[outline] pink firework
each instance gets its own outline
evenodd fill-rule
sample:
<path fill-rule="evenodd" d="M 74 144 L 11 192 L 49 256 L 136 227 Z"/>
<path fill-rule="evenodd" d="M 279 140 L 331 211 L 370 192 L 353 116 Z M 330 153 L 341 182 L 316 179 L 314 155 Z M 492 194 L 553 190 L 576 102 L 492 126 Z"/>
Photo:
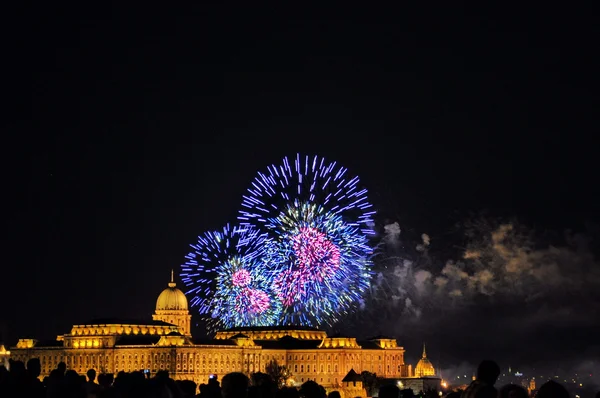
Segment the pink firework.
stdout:
<path fill-rule="evenodd" d="M 237 305 L 240 310 L 246 311 L 252 314 L 260 314 L 264 312 L 269 309 L 270 303 L 270 299 L 267 293 L 262 290 L 248 288 L 244 288 L 240 293 L 237 299 Z"/>
<path fill-rule="evenodd" d="M 321 282 L 340 268 L 340 252 L 338 247 L 328 239 L 326 235 L 315 228 L 309 227 L 304 227 L 299 229 L 298 233 L 292 237 L 293 248 L 297 261 L 298 270 L 306 277 Z"/>
<path fill-rule="evenodd" d="M 292 305 L 296 301 L 300 300 L 306 293 L 307 274 L 297 270 L 294 271 L 290 270 L 281 271 L 274 281 L 274 288 L 283 305 L 288 306 Z"/>
<path fill-rule="evenodd" d="M 250 284 L 250 283 L 252 279 L 250 274 L 247 270 L 243 269 L 241 269 L 233 273 L 232 278 L 232 284 L 237 287 L 244 287 Z"/>

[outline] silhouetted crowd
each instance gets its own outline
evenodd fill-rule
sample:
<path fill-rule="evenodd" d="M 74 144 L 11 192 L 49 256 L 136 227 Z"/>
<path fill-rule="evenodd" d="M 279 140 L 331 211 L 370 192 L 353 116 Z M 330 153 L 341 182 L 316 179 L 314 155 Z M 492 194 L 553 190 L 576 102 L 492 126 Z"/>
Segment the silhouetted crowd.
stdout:
<path fill-rule="evenodd" d="M 18 361 L 10 361 L 10 371 L 0 365 L 0 398 L 167 398 L 341 398 L 339 391 L 333 391 L 327 394 L 325 388 L 313 381 L 306 381 L 300 388 L 290 387 L 279 388 L 271 378 L 264 374 L 255 374 L 252 381 L 242 373 L 230 373 L 224 376 L 221 382 L 214 378 L 210 378 L 207 383 L 197 386 L 195 382 L 188 380 L 172 380 L 167 371 L 159 371 L 151 378 L 145 373 L 136 371 L 131 373 L 119 372 L 115 378 L 112 374 L 98 374 L 91 368 L 85 376 L 66 368 L 66 364 L 61 362 L 44 380 L 40 382 L 41 366 L 39 359 L 34 358 L 25 363 Z M 483 361 L 478 368 L 476 379 L 463 391 L 459 390 L 447 393 L 445 398 L 530 398 L 528 391 L 521 386 L 510 384 L 497 390 L 495 385 L 501 370 L 494 361 Z M 561 384 L 548 380 L 536 393 L 535 398 L 570 398 L 568 391 Z M 415 396 L 412 390 L 401 390 L 394 384 L 384 384 L 379 389 L 379 398 L 411 398 Z M 418 392 L 421 397 L 438 397 L 437 391 Z M 600 398 L 600 391 L 595 397 Z"/>

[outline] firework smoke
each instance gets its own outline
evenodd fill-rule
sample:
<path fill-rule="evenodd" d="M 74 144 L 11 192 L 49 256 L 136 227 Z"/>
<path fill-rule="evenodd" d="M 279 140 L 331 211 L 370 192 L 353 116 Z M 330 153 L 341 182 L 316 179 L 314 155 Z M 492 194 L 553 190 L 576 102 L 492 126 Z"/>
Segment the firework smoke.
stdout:
<path fill-rule="evenodd" d="M 387 224 L 375 257 L 375 276 L 364 307 L 349 324 L 348 332 L 356 331 L 358 322 L 370 321 L 379 328 L 368 333 L 393 334 L 401 338 L 402 344 L 419 346 L 426 339 L 446 355 L 444 366 L 457 366 L 464 359 L 475 362 L 487 353 L 489 358 L 501 358 L 509 353 L 514 360 L 521 358 L 528 363 L 536 361 L 553 361 L 557 358 L 571 358 L 574 352 L 588 352 L 592 347 L 585 346 L 585 342 L 594 341 L 600 315 L 600 265 L 591 250 L 591 239 L 588 235 L 569 232 L 562 235 L 538 234 L 517 222 L 498 222 L 481 218 L 460 224 L 453 236 L 437 239 L 424 233 L 412 239 L 398 223 Z M 476 354 L 469 359 L 467 354 L 475 350 Z M 550 350 L 541 344 L 552 344 Z"/>

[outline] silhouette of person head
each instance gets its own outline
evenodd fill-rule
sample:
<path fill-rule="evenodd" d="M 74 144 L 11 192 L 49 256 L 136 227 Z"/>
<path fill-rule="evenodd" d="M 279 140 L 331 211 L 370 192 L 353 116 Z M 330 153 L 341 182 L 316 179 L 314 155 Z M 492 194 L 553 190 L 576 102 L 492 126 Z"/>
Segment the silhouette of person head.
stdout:
<path fill-rule="evenodd" d="M 160 370 L 156 373 L 155 378 L 161 380 L 165 380 L 169 379 L 169 375 L 168 371 L 164 370 Z"/>
<path fill-rule="evenodd" d="M 382 398 L 398 398 L 400 390 L 399 389 L 396 385 L 392 384 L 388 384 L 381 386 L 379 390 L 379 397 Z"/>
<path fill-rule="evenodd" d="M 202 383 L 201 385 L 200 383 L 199 389 L 200 395 L 207 394 L 208 392 L 208 388 L 207 384 Z"/>
<path fill-rule="evenodd" d="M 41 372 L 41 364 L 39 359 L 37 358 L 32 358 L 27 361 L 27 372 L 32 378 L 36 378 L 40 376 Z"/>
<path fill-rule="evenodd" d="M 114 380 L 114 375 L 111 373 L 107 374 L 104 374 L 104 376 L 101 380 L 99 377 L 99 381 L 102 386 L 106 388 L 110 387 L 113 384 Z"/>
<path fill-rule="evenodd" d="M 67 368 L 66 363 L 62 362 L 60 362 L 57 366 L 57 370 L 62 374 L 64 375 L 66 371 Z"/>
<path fill-rule="evenodd" d="M 304 383 L 303 383 L 300 389 L 300 394 L 302 397 L 309 398 L 323 398 L 323 393 L 320 388 L 319 384 L 318 384 L 314 381 L 310 380 Z"/>
<path fill-rule="evenodd" d="M 96 371 L 93 369 L 89 369 L 87 372 L 88 381 L 90 382 L 94 382 L 96 378 Z"/>
<path fill-rule="evenodd" d="M 339 391 L 332 391 L 328 394 L 328 398 L 341 398 L 341 395 Z"/>
<path fill-rule="evenodd" d="M 489 360 L 483 360 L 479 365 L 477 371 L 477 380 L 482 381 L 492 386 L 496 383 L 497 380 L 500 373 L 500 369 L 497 363 L 493 361 Z"/>
<path fill-rule="evenodd" d="M 535 398 L 569 398 L 569 394 L 565 387 L 560 384 L 556 382 L 551 380 L 543 384 L 538 391 Z"/>
<path fill-rule="evenodd" d="M 403 398 L 412 398 L 416 396 L 411 388 L 406 388 L 402 390 L 400 390 L 400 396 Z"/>
<path fill-rule="evenodd" d="M 499 394 L 500 398 L 528 398 L 528 393 L 526 389 L 518 385 L 512 384 L 507 384 L 501 388 Z"/>
<path fill-rule="evenodd" d="M 248 392 L 249 380 L 247 376 L 242 373 L 237 372 L 233 372 L 228 374 L 223 377 L 221 384 L 221 393 L 223 398 L 247 398 Z"/>
<path fill-rule="evenodd" d="M 301 397 L 297 389 L 292 387 L 283 387 L 283 388 L 278 391 L 277 390 L 276 397 L 279 398 L 297 398 Z"/>
<path fill-rule="evenodd" d="M 12 376 L 16 379 L 20 379 L 26 376 L 26 371 L 25 364 L 21 361 L 17 361 L 9 360 L 10 366 L 10 372 Z"/>

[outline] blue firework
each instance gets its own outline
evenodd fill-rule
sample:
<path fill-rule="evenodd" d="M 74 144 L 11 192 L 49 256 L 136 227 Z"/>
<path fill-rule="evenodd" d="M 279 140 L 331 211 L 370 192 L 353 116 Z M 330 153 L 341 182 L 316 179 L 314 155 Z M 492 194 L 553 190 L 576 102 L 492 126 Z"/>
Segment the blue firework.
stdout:
<path fill-rule="evenodd" d="M 293 159 L 284 158 L 281 164 L 269 166 L 266 172 L 259 172 L 248 190 L 248 194 L 243 196 L 242 205 L 238 218 L 242 224 L 253 224 L 272 229 L 277 228 L 275 220 L 290 207 L 299 207 L 306 203 L 315 203 L 321 206 L 325 211 L 341 217 L 348 225 L 359 227 L 362 233 L 366 235 L 373 235 L 372 225 L 375 212 L 368 200 L 366 189 L 361 187 L 359 178 L 348 176 L 347 169 L 334 162 L 329 162 L 321 157 L 302 156 L 298 155 Z"/>
<path fill-rule="evenodd" d="M 367 238 L 375 233 L 372 229 L 374 210 L 367 197 L 367 190 L 361 187 L 358 177 L 348 175 L 347 169 L 323 158 L 296 155 L 294 159 L 284 158 L 281 164 L 269 166 L 266 172 L 259 173 L 244 196 L 238 218 L 243 225 L 251 225 L 269 234 L 270 238 L 266 255 L 268 267 L 276 294 L 284 306 L 282 318 L 283 322 L 315 325 L 334 322 L 362 300 L 362 295 L 368 286 L 371 274 L 370 256 L 372 251 Z"/>
<path fill-rule="evenodd" d="M 291 205 L 276 219 L 272 221 L 276 237 L 267 242 L 265 255 L 267 267 L 275 294 L 284 307 L 281 319 L 284 324 L 301 324 L 314 326 L 325 323 L 330 324 L 337 321 L 339 316 L 348 312 L 358 303 L 362 302 L 362 297 L 369 285 L 371 277 L 371 264 L 370 257 L 372 250 L 366 237 L 357 226 L 344 222 L 341 216 L 327 211 L 321 206 L 311 203 L 305 203 L 297 207 Z"/>
<path fill-rule="evenodd" d="M 208 232 L 198 237 L 197 243 L 191 245 L 192 250 L 187 256 L 180 275 L 184 283 L 188 288 L 187 294 L 191 296 L 190 303 L 192 307 L 197 307 L 200 314 L 209 319 L 209 328 L 214 329 L 221 327 L 229 328 L 239 326 L 263 326 L 275 324 L 279 321 L 282 307 L 272 288 L 272 284 L 265 269 L 264 254 L 267 236 L 250 227 L 231 227 L 227 225 L 220 231 Z"/>

